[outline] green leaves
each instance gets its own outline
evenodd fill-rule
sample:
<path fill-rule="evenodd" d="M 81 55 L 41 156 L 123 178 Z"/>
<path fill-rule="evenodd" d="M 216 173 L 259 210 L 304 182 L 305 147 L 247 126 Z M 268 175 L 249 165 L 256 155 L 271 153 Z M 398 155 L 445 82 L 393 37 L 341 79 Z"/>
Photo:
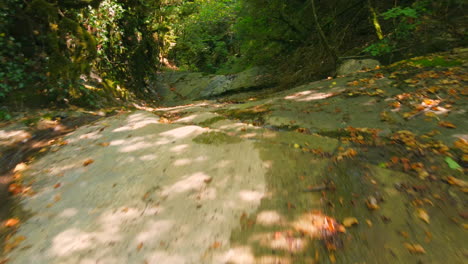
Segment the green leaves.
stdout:
<path fill-rule="evenodd" d="M 419 15 L 418 14 L 417 10 L 409 7 L 402 8 L 400 7 L 396 7 L 391 9 L 381 14 L 383 18 L 387 20 L 393 18 L 403 17 L 418 18 Z"/>

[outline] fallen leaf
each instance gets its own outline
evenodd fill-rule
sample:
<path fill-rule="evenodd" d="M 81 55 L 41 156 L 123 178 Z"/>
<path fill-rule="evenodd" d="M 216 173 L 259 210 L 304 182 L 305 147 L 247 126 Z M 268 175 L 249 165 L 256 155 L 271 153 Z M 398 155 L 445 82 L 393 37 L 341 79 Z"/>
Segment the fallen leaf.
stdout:
<path fill-rule="evenodd" d="M 4 226 L 8 227 L 12 227 L 18 225 L 20 221 L 19 219 L 15 218 L 11 218 L 9 219 L 5 222 Z"/>
<path fill-rule="evenodd" d="M 143 246 L 143 242 L 140 242 L 137 246 L 137 251 L 140 251 L 141 250 Z"/>
<path fill-rule="evenodd" d="M 346 227 L 350 227 L 359 223 L 357 219 L 354 217 L 348 217 L 343 220 L 343 225 Z"/>
<path fill-rule="evenodd" d="M 57 202 L 61 200 L 61 196 L 62 195 L 58 194 L 54 196 L 54 202 Z"/>
<path fill-rule="evenodd" d="M 447 156 L 445 159 L 445 161 L 451 169 L 461 169 L 462 167 L 455 161 L 451 158 Z"/>
<path fill-rule="evenodd" d="M 14 195 L 21 193 L 22 193 L 24 188 L 19 184 L 13 183 L 9 185 L 8 190 L 8 191 Z"/>
<path fill-rule="evenodd" d="M 216 249 L 220 247 L 221 245 L 221 243 L 217 241 L 215 241 L 211 246 L 211 248 Z"/>
<path fill-rule="evenodd" d="M 338 224 L 336 220 L 332 218 L 322 214 L 319 212 L 311 212 L 303 215 L 297 220 L 293 224 L 294 229 L 299 232 L 308 236 L 313 239 L 315 238 L 319 238 L 323 239 L 337 234 L 339 232 L 346 232 L 345 228 L 342 225 Z"/>
<path fill-rule="evenodd" d="M 372 210 L 376 210 L 380 208 L 378 204 L 377 199 L 372 196 L 369 196 L 367 200 L 366 199 L 366 204 L 369 209 Z"/>
<path fill-rule="evenodd" d="M 83 166 L 87 166 L 93 163 L 95 161 L 91 159 L 89 159 L 83 162 Z"/>
<path fill-rule="evenodd" d="M 207 184 L 211 183 L 213 179 L 214 178 L 210 177 L 205 179 L 204 178 L 204 182 Z"/>
<path fill-rule="evenodd" d="M 19 246 L 20 243 L 26 239 L 26 237 L 24 236 L 18 236 L 8 240 L 5 244 L 4 249 L 4 253 L 8 253 L 13 249 Z"/>
<path fill-rule="evenodd" d="M 456 186 L 464 188 L 468 188 L 468 182 L 462 180 L 454 177 L 452 176 L 448 176 L 447 179 L 448 183 L 452 185 L 456 185 Z"/>
<path fill-rule="evenodd" d="M 61 183 L 58 183 L 54 185 L 55 190 L 56 189 L 60 187 L 61 185 Z"/>
<path fill-rule="evenodd" d="M 28 165 L 25 163 L 20 163 L 16 165 L 13 171 L 13 172 L 17 173 L 15 172 L 21 172 L 27 169 Z"/>
<path fill-rule="evenodd" d="M 417 212 L 417 216 L 425 222 L 429 224 L 430 223 L 429 216 L 425 210 L 421 208 L 418 208 Z"/>
<path fill-rule="evenodd" d="M 106 147 L 110 145 L 110 143 L 108 142 L 105 142 L 98 144 L 103 147 Z"/>
<path fill-rule="evenodd" d="M 422 246 L 418 244 L 416 244 L 404 243 L 404 246 L 408 249 L 410 253 L 417 254 L 425 254 L 426 252 Z"/>
<path fill-rule="evenodd" d="M 440 121 L 438 124 L 439 126 L 449 128 L 456 128 L 456 127 L 453 123 L 446 121 Z"/>
<path fill-rule="evenodd" d="M 366 222 L 369 227 L 372 227 L 373 225 L 372 221 L 368 219 L 366 219 Z"/>
<path fill-rule="evenodd" d="M 394 156 L 391 158 L 391 162 L 394 164 L 397 164 L 399 161 L 399 157 Z"/>
<path fill-rule="evenodd" d="M 428 231 L 425 231 L 425 236 L 426 234 L 425 238 L 425 242 L 427 243 L 431 242 L 433 236 L 431 235 L 433 234 Z"/>
<path fill-rule="evenodd" d="M 336 263 L 336 258 L 334 254 L 332 252 L 331 254 L 330 252 L 329 257 L 331 263 Z"/>
<path fill-rule="evenodd" d="M 68 145 L 69 142 L 67 141 L 62 141 L 58 143 L 58 146 L 63 146 Z"/>

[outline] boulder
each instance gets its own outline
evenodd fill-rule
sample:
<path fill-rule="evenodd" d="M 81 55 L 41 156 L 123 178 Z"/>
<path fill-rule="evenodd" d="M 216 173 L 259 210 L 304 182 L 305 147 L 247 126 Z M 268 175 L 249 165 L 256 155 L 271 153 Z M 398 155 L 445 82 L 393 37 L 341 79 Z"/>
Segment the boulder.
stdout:
<path fill-rule="evenodd" d="M 182 101 L 203 98 L 208 98 L 221 95 L 227 93 L 232 93 L 250 89 L 270 86 L 274 84 L 274 80 L 270 75 L 266 73 L 265 69 L 258 67 L 254 67 L 239 73 L 227 75 L 219 75 L 184 72 L 167 72 L 159 73 L 154 82 L 153 89 L 161 97 L 165 104 L 179 103 Z"/>
<path fill-rule="evenodd" d="M 362 70 L 366 70 L 373 69 L 377 66 L 381 65 L 382 64 L 378 61 L 373 59 L 363 59 L 361 60 L 351 59 L 343 62 L 338 68 L 336 73 L 338 76 L 351 74 Z"/>

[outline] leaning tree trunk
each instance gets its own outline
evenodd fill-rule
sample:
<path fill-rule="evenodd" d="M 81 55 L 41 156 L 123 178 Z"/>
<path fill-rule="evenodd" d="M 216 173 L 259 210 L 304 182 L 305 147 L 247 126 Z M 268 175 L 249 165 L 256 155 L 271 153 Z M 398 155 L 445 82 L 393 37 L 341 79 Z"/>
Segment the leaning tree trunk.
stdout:
<path fill-rule="evenodd" d="M 335 52 L 330 46 L 322 29 L 319 23 L 317 13 L 316 14 L 315 1 L 313 0 L 311 0 L 312 10 L 314 19 L 316 26 L 318 32 L 322 43 L 325 49 L 330 56 L 333 60 L 334 66 L 336 69 L 338 58 Z"/>
<path fill-rule="evenodd" d="M 378 17 L 376 12 L 374 8 L 372 7 L 371 0 L 368 0 L 368 6 L 371 14 L 372 22 L 374 26 L 376 33 L 380 41 L 381 40 L 384 38 L 382 30 L 380 24 L 378 20 Z"/>

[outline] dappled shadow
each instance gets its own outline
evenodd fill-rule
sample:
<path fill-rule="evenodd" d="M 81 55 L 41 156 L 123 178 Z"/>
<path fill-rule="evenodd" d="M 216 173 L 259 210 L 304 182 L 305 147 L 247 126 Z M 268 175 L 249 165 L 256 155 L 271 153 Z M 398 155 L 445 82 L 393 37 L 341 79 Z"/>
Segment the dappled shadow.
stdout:
<path fill-rule="evenodd" d="M 21 173 L 20 166 L 16 166 L 39 155 L 56 143 L 59 138 L 72 131 L 79 126 L 96 120 L 99 116 L 83 114 L 84 115 L 66 117 L 61 120 L 53 120 L 39 119 L 39 117 L 33 117 L 38 119 L 37 123 L 27 125 L 20 122 L 0 126 L 0 221 L 2 225 L 0 228 L 1 246 L 3 249 L 3 237 L 14 232 L 14 229 L 4 229 L 3 222 L 7 219 L 13 217 L 21 219 L 23 221 L 29 218 L 30 214 L 18 205 L 18 200 L 11 196 L 8 191 L 8 187 L 13 181 L 15 177 L 18 178 Z"/>
<path fill-rule="evenodd" d="M 198 263 L 209 262 L 214 255 L 229 248 L 229 238 L 231 230 L 239 225 L 238 219 L 245 212 L 250 213 L 257 207 L 265 192 L 262 163 L 251 142 L 241 142 L 224 145 L 198 144 L 191 141 L 210 129 L 191 125 L 160 124 L 158 117 L 146 112 L 137 112 L 129 115 L 104 120 L 93 125 L 81 128 L 66 138 L 68 144 L 61 146 L 55 151 L 33 163 L 25 179 L 34 181 L 32 186 L 36 194 L 25 200 L 24 207 L 34 212 L 34 216 L 21 226 L 18 235 L 24 234 L 28 238 L 23 242 L 24 250 L 14 251 L 10 257 L 17 263 L 145 263 Z"/>

